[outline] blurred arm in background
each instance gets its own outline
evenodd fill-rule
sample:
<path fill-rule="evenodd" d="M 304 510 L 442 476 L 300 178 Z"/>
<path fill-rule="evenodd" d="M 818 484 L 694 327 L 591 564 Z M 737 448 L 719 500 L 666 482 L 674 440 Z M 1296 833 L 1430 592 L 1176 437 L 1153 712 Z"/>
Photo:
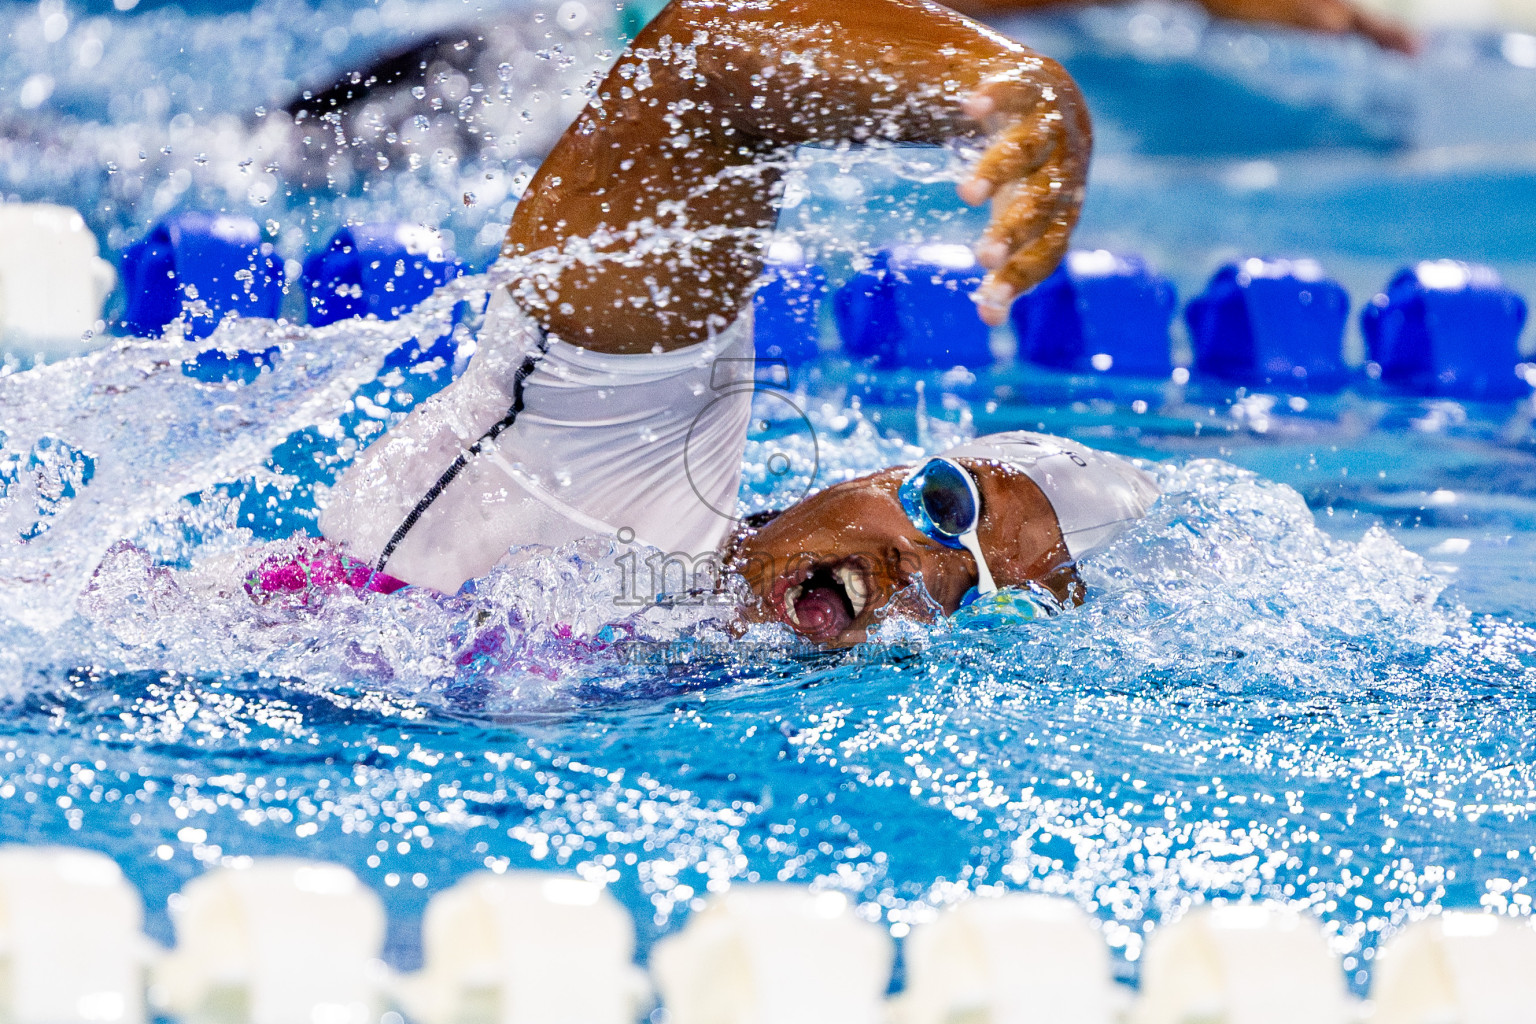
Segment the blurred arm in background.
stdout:
<path fill-rule="evenodd" d="M 1215 17 L 1304 29 L 1330 34 L 1359 34 L 1385 49 L 1412 55 L 1418 50 L 1417 37 L 1406 25 L 1347 0 L 1198 0 L 1201 6 Z M 958 11 L 978 18 L 1061 5 L 1073 0 L 947 0 L 949 6 Z"/>

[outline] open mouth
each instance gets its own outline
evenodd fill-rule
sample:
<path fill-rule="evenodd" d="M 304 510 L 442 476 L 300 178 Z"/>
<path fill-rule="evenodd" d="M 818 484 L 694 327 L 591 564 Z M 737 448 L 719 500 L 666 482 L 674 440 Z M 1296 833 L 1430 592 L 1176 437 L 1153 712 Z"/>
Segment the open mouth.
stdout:
<path fill-rule="evenodd" d="M 846 559 L 838 562 L 819 563 L 779 578 L 774 587 L 771 600 L 774 611 L 780 619 L 808 638 L 820 641 L 831 640 L 850 628 L 867 607 L 871 591 L 869 574 L 857 560 Z"/>

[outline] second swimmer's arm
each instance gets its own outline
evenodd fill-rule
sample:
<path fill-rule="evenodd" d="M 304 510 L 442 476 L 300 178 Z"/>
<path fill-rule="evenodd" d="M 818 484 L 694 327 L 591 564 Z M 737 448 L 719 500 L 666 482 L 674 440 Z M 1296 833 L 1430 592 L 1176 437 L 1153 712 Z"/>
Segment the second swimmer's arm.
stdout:
<path fill-rule="evenodd" d="M 1413 32 L 1404 24 L 1383 14 L 1376 13 L 1354 0 L 1198 0 L 1214 16 L 1250 22 L 1273 24 L 1331 34 L 1358 34 L 1387 49 L 1411 55 L 1418 50 L 1418 42 Z M 1064 5 L 1074 0 L 950 0 L 951 7 L 977 17 L 986 17 L 1009 12 Z"/>
<path fill-rule="evenodd" d="M 750 5 L 709 0 L 674 0 L 630 46 L 544 164 L 515 216 L 506 241 L 509 252 L 563 251 L 558 270 L 521 294 L 520 301 L 553 335 L 604 352 L 646 352 L 696 343 L 735 317 L 758 273 L 762 235 L 775 221 L 776 155 L 802 142 L 939 142 L 962 135 L 989 136 L 991 144 L 961 193 L 971 203 L 994 199 L 992 221 L 978 254 L 993 273 L 983 291 L 983 315 L 1001 320 L 1014 293 L 1045 277 L 1060 259 L 1079 210 L 1091 141 L 1087 112 L 1077 88 L 1059 65 L 937 4 L 916 0 L 774 0 Z"/>

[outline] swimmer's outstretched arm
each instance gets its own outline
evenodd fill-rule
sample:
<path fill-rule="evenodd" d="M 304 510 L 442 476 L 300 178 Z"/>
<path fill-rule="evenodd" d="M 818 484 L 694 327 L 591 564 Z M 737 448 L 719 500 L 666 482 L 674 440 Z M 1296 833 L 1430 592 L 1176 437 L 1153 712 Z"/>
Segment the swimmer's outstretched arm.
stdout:
<path fill-rule="evenodd" d="M 759 272 L 763 235 L 775 222 L 780 158 L 799 143 L 940 142 L 963 136 L 987 139 L 985 154 L 960 192 L 972 204 L 993 200 L 991 223 L 977 249 L 991 273 L 979 296 L 983 317 L 1000 323 L 1014 295 L 1046 276 L 1061 259 L 1080 207 L 1091 144 L 1090 120 L 1075 84 L 1059 65 L 938 4 L 917 0 L 673 0 L 622 55 L 586 109 L 545 161 L 513 219 L 505 245 L 510 254 L 562 251 L 558 274 L 532 276 L 517 298 L 552 335 L 602 352 L 639 353 L 677 348 L 702 340 L 735 318 Z"/>
<path fill-rule="evenodd" d="M 1417 52 L 1418 42 L 1413 32 L 1402 23 L 1348 0 L 1198 0 L 1214 16 L 1244 21 L 1273 24 L 1332 34 L 1358 34 L 1387 49 L 1409 54 Z M 978 18 L 1013 11 L 1061 5 L 1072 0 L 951 0 L 950 6 Z"/>

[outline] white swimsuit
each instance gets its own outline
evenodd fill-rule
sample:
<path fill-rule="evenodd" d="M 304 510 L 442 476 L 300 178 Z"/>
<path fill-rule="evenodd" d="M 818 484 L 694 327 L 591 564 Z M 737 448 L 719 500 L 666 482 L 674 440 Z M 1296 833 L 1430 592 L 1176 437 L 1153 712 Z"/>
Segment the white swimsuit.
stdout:
<path fill-rule="evenodd" d="M 383 573 L 449 593 L 487 572 L 515 546 L 560 544 L 595 534 L 620 537 L 693 557 L 714 552 L 732 527 L 752 397 L 754 346 L 750 312 L 711 340 L 665 353 L 626 355 L 599 354 L 549 337 L 511 302 L 501 302 L 488 315 L 479 350 L 464 375 L 367 448 L 337 483 L 320 518 L 322 534 Z"/>

